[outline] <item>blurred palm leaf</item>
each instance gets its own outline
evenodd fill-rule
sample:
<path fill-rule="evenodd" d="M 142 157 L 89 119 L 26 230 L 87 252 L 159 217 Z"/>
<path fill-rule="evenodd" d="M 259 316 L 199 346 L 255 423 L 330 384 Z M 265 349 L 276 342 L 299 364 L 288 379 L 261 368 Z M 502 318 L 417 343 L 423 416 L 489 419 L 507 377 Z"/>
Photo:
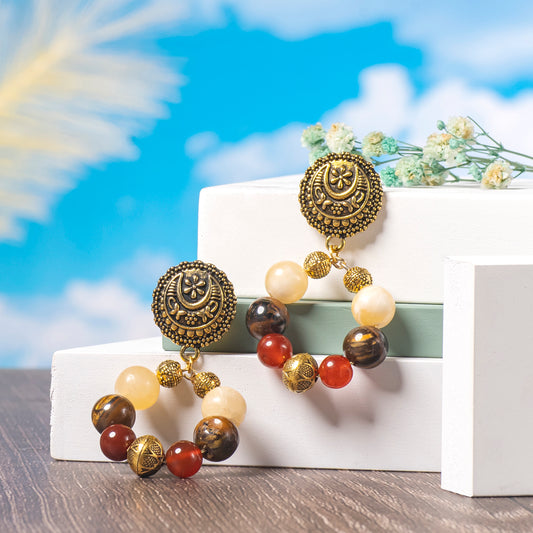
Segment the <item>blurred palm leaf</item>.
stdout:
<path fill-rule="evenodd" d="M 147 132 L 155 119 L 166 115 L 165 101 L 174 100 L 181 78 L 160 54 L 142 52 L 141 48 L 160 36 L 164 27 L 174 24 L 181 16 L 180 2 L 168 0 L 11 0 L 0 5 L 0 240 L 20 240 L 25 236 L 23 220 L 42 221 L 46 219 L 50 206 L 59 195 L 72 187 L 84 168 L 115 159 L 134 159 L 138 153 L 131 137 Z"/>

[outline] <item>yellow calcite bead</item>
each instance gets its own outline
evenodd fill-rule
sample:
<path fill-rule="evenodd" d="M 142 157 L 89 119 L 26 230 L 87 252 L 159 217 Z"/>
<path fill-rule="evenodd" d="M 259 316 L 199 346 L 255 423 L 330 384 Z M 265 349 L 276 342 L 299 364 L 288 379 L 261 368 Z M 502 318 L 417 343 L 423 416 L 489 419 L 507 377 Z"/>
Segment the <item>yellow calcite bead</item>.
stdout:
<path fill-rule="evenodd" d="M 154 372 L 145 367 L 139 366 L 133 366 L 125 369 L 118 377 L 115 383 L 115 392 L 120 395 L 125 397 L 131 401 L 136 410 L 141 410 L 146 409 L 155 404 L 158 398 L 160 390 L 160 386 L 157 377 Z"/>
<path fill-rule="evenodd" d="M 271 266 L 266 275 L 265 282 L 266 289 L 269 295 L 285 304 L 293 303 L 301 299 L 304 295 L 308 286 L 308 277 L 304 269 L 297 263 L 290 261 L 282 261 Z"/>
<path fill-rule="evenodd" d="M 246 403 L 242 395 L 236 390 L 226 386 L 219 386 L 206 394 L 202 402 L 201 409 L 203 418 L 215 416 L 228 418 L 236 426 L 240 425 L 244 419 L 247 410 Z"/>
<path fill-rule="evenodd" d="M 381 287 L 372 285 L 362 288 L 354 297 L 352 303 L 352 313 L 356 321 L 363 326 L 371 326 L 381 328 L 390 323 L 394 316 L 395 312 L 395 303 L 393 297 L 388 291 Z"/>

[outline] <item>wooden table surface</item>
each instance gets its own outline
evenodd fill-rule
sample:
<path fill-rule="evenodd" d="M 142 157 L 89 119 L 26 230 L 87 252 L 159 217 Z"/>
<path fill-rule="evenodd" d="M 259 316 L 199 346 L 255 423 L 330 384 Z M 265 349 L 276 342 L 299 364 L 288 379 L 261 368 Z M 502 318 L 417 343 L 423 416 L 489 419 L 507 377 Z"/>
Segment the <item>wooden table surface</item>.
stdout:
<path fill-rule="evenodd" d="M 140 479 L 133 475 L 127 464 L 86 463 L 54 461 L 49 455 L 49 373 L 41 370 L 0 370 L 0 531 L 120 532 L 125 531 L 250 532 L 395 531 L 416 532 L 464 531 L 487 532 L 533 532 L 533 497 L 471 499 L 440 490 L 439 474 L 228 467 L 205 467 L 191 479 L 180 481 L 163 468 L 154 478 Z M 341 448 L 323 453 L 343 453 Z"/>

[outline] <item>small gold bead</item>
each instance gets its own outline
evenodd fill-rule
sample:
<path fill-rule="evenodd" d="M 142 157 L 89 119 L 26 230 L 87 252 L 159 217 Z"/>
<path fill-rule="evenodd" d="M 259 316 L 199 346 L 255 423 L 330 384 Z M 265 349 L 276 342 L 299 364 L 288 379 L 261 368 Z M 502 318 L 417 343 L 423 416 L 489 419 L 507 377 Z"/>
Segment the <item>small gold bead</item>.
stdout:
<path fill-rule="evenodd" d="M 286 361 L 283 367 L 282 376 L 282 380 L 285 386 L 292 392 L 299 393 L 309 390 L 315 383 L 318 377 L 318 365 L 315 359 L 309 353 L 301 353 L 295 355 Z"/>
<path fill-rule="evenodd" d="M 344 276 L 343 282 L 347 290 L 353 293 L 357 293 L 359 291 L 363 288 L 372 284 L 372 277 L 368 270 L 364 268 L 360 267 L 353 267 L 348 270 Z"/>
<path fill-rule="evenodd" d="M 220 385 L 220 380 L 214 373 L 210 372 L 201 372 L 194 375 L 191 380 L 195 394 L 201 398 L 204 398 L 207 393 Z"/>
<path fill-rule="evenodd" d="M 171 388 L 176 386 L 182 381 L 183 373 L 180 365 L 177 361 L 169 360 L 165 360 L 158 366 L 156 374 L 158 381 L 160 385 L 167 388 Z"/>
<path fill-rule="evenodd" d="M 144 435 L 136 439 L 130 446 L 127 452 L 127 460 L 132 470 L 140 477 L 147 477 L 156 473 L 162 466 L 165 456 L 162 444 L 157 438 L 151 435 Z"/>
<path fill-rule="evenodd" d="M 331 268 L 331 264 L 330 257 L 324 252 L 320 251 L 316 251 L 307 255 L 304 262 L 303 267 L 306 272 L 308 276 L 314 279 L 319 279 L 324 277 L 330 272 Z"/>

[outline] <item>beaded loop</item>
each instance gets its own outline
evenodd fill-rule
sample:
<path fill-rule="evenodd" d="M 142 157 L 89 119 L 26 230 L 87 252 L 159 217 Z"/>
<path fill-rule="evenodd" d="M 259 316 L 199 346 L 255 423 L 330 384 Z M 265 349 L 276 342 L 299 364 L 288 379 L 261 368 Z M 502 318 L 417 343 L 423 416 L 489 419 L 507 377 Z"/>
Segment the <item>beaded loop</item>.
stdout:
<path fill-rule="evenodd" d="M 247 330 L 258 340 L 257 354 L 260 361 L 268 367 L 283 368 L 282 381 L 289 390 L 299 393 L 310 389 L 319 376 L 327 387 L 340 388 L 348 384 L 354 372 L 350 365 L 373 369 L 385 359 L 388 349 L 388 341 L 379 328 L 386 326 L 393 318 L 395 311 L 394 299 L 384 288 L 372 286 L 372 276 L 364 267 L 350 266 L 339 254 L 344 250 L 347 238 L 367 228 L 375 219 L 382 205 L 382 190 L 380 180 L 372 164 L 361 157 L 346 153 L 332 153 L 327 156 L 318 159 L 306 172 L 300 184 L 299 199 L 302 213 L 310 225 L 326 236 L 326 247 L 329 253 L 318 251 L 307 254 L 302 269 L 309 278 L 320 279 L 329 275 L 332 266 L 339 270 L 345 270 L 343 281 L 346 290 L 356 293 L 352 305 L 352 314 L 360 326 L 351 330 L 344 339 L 344 355 L 329 355 L 320 366 L 309 353 L 292 354 L 292 346 L 289 340 L 274 329 L 274 320 L 266 321 L 254 312 L 255 308 L 265 304 L 268 298 L 262 298 L 252 303 L 246 317 Z M 285 303 L 294 303 L 304 296 L 308 284 L 288 275 L 295 269 L 279 267 L 294 264 L 289 261 L 283 261 L 271 267 L 267 273 L 265 286 L 271 297 L 280 299 Z M 272 279 L 271 272 L 279 272 L 278 279 Z M 267 306 L 276 308 L 272 300 Z M 260 331 L 262 338 L 256 334 Z"/>

